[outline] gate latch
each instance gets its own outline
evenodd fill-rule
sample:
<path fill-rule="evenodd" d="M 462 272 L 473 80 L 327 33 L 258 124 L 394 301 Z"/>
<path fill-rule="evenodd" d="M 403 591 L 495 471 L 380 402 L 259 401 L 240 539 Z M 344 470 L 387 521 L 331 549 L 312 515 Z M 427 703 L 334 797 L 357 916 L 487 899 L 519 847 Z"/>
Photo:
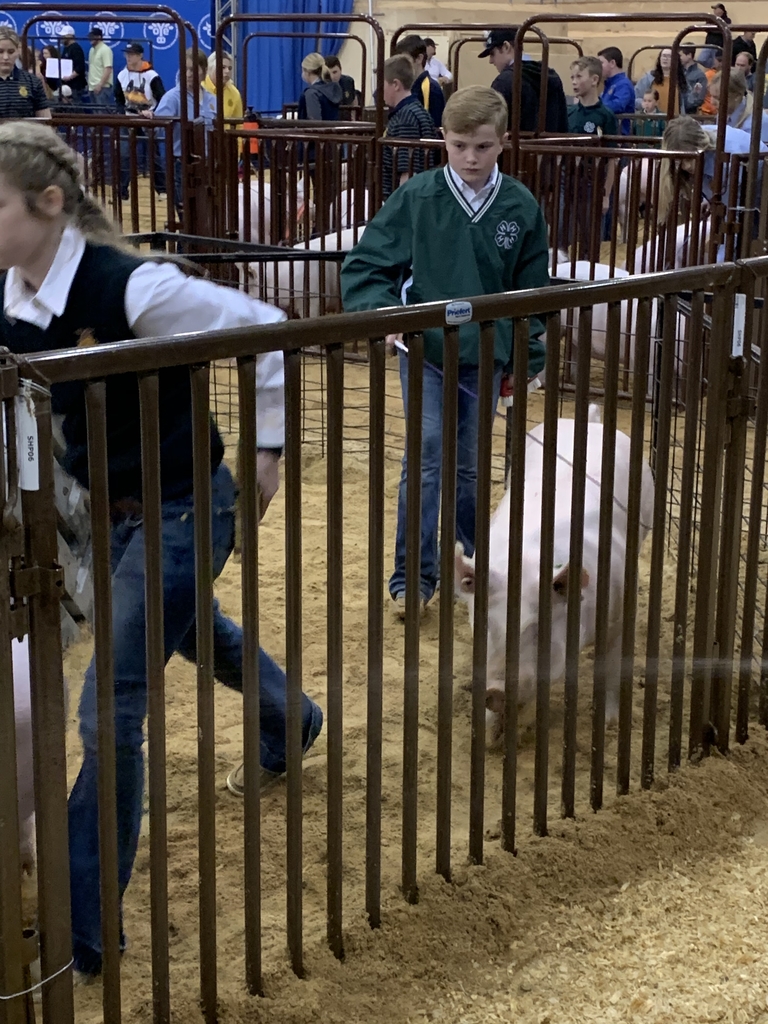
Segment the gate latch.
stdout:
<path fill-rule="evenodd" d="M 64 575 L 61 566 L 55 565 L 49 568 L 37 566 L 27 568 L 15 569 L 11 572 L 11 592 L 14 599 L 21 600 L 37 595 L 49 597 L 55 597 L 63 593 Z"/>

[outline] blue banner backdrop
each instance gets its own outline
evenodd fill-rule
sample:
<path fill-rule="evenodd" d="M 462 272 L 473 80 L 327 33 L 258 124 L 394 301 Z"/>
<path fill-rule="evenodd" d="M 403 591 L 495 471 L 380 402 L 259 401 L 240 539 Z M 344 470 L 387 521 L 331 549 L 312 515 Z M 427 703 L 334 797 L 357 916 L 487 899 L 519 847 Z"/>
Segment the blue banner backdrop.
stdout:
<path fill-rule="evenodd" d="M 300 64 L 305 55 L 318 49 L 325 55 L 338 53 L 342 40 L 295 39 L 266 36 L 249 42 L 246 104 L 266 115 L 280 114 L 284 103 L 296 102 L 304 86 L 301 79 Z M 160 75 L 167 89 L 176 83 L 178 72 L 178 30 L 176 25 L 167 21 L 152 21 L 149 14 L 144 22 L 128 23 L 101 21 L 97 13 L 91 21 L 73 21 L 76 37 L 88 54 L 87 32 L 93 26 L 101 27 L 106 41 L 115 52 L 115 72 L 126 66 L 122 49 L 131 41 L 141 42 L 145 49 L 145 57 Z M 243 0 L 242 13 L 264 14 L 349 15 L 353 9 L 353 0 Z M 209 54 L 214 46 L 213 20 L 211 0 L 173 0 L 168 4 L 196 28 L 202 48 Z M 288 22 L 278 21 L 239 25 L 239 40 L 254 31 L 277 33 L 296 31 L 316 32 L 320 31 L 343 32 L 348 31 L 348 23 Z M 34 25 L 30 32 L 30 43 L 39 48 L 48 43 L 57 43 L 60 25 L 74 13 L 53 8 L 45 12 L 48 17 Z M 20 32 L 29 16 L 19 11 L 4 12 L 0 6 L 0 25 L 7 24 Z M 116 14 L 105 5 L 103 16 Z"/>
<path fill-rule="evenodd" d="M 304 56 L 316 50 L 326 55 L 338 53 L 342 40 L 319 40 L 311 36 L 307 39 L 266 37 L 250 40 L 248 53 L 247 105 L 263 114 L 273 116 L 280 113 L 284 103 L 292 103 L 297 101 L 303 88 L 300 65 Z M 341 14 L 348 15 L 353 12 L 353 0 L 242 0 L 242 13 L 261 14 L 303 14 L 316 16 Z M 348 31 L 348 23 L 290 22 L 276 20 L 272 22 L 245 23 L 240 29 L 242 39 L 252 32 L 266 32 L 273 33 L 305 31 L 311 33 L 321 31 L 344 32 Z"/>
<path fill-rule="evenodd" d="M 98 26 L 103 30 L 105 40 L 115 53 L 114 64 L 116 74 L 126 65 L 122 50 L 130 41 L 140 42 L 145 48 L 145 57 L 160 75 L 167 90 L 175 84 L 179 68 L 178 43 L 178 27 L 167 21 L 153 22 L 148 14 L 143 22 L 125 23 L 100 20 L 100 15 L 107 16 L 118 14 L 105 6 L 103 11 L 93 16 L 91 21 L 72 21 L 78 42 L 83 46 L 87 56 L 89 44 L 86 37 L 90 27 Z M 199 36 L 200 46 L 209 54 L 213 46 L 211 0 L 172 0 L 169 5 L 194 26 Z M 52 8 L 46 12 L 46 19 L 33 25 L 29 34 L 29 43 L 38 49 L 47 43 L 57 44 L 60 25 L 72 18 L 73 10 L 63 11 Z M 0 8 L 0 25 L 9 25 L 20 33 L 29 16 L 26 12 L 5 11 Z M 123 4 L 132 0 L 121 0 Z M 191 38 L 186 42 L 191 46 Z"/>

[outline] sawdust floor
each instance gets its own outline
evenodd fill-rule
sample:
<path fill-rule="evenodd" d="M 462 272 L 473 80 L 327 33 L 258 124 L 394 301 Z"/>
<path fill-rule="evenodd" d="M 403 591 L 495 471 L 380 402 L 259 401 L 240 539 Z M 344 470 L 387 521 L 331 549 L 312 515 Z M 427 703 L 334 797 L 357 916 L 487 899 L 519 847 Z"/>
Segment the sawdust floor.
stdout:
<path fill-rule="evenodd" d="M 669 659 L 675 563 L 666 557 L 655 792 L 638 793 L 638 762 L 644 693 L 640 668 L 635 680 L 632 795 L 614 799 L 616 731 L 609 731 L 606 760 L 606 810 L 594 816 L 589 809 L 591 656 L 584 654 L 579 712 L 576 821 L 559 819 L 562 739 L 562 688 L 553 687 L 549 787 L 551 836 L 537 839 L 531 835 L 534 748 L 530 731 L 521 738 L 518 778 L 518 857 L 499 848 L 501 756 L 492 752 L 487 758 L 485 866 L 467 867 L 470 713 L 471 638 L 463 607 L 456 613 L 453 791 L 453 885 L 434 877 L 436 709 L 438 607 L 430 608 L 421 630 L 418 906 L 405 905 L 399 893 L 401 836 L 403 628 L 388 616 L 385 620 L 382 879 L 383 927 L 372 933 L 364 916 L 366 728 L 367 463 L 357 444 L 349 445 L 344 476 L 344 920 L 346 963 L 337 963 L 325 946 L 326 827 L 324 738 L 304 771 L 304 938 L 307 978 L 299 982 L 287 966 L 285 926 L 285 788 L 279 785 L 262 803 L 262 905 L 265 999 L 248 997 L 243 979 L 242 803 L 227 792 L 223 780 L 242 752 L 241 699 L 220 686 L 216 692 L 219 1015 L 223 1023 L 383 1022 L 578 1021 L 757 1021 L 768 1009 L 768 920 L 764 879 L 768 877 L 768 746 L 762 733 L 728 759 L 717 758 L 666 776 Z M 178 1023 L 202 1021 L 198 1008 L 197 778 L 194 668 L 175 657 L 167 669 L 168 792 L 172 1002 Z M 305 690 L 325 707 L 326 551 L 325 461 L 308 441 L 303 476 L 303 642 Z M 131 945 L 121 965 L 125 1022 L 151 1021 L 149 850 L 145 828 L 125 904 L 125 924 Z M 285 640 L 284 522 L 281 490 L 261 528 L 261 637 L 271 654 L 282 660 Z M 66 667 L 73 691 L 69 765 L 73 780 L 79 763 L 74 707 L 91 646 L 86 641 L 68 651 Z M 240 618 L 240 567 L 231 560 L 215 589 L 226 614 Z M 386 552 L 390 559 L 399 468 L 395 457 L 386 460 Z M 78 1024 L 101 1021 L 101 988 L 77 990 Z M 643 549 L 636 651 L 644 652 L 649 541 Z M 391 397 L 392 454 L 397 450 L 397 402 Z M 362 386 L 368 370 L 350 368 L 347 382 Z"/>

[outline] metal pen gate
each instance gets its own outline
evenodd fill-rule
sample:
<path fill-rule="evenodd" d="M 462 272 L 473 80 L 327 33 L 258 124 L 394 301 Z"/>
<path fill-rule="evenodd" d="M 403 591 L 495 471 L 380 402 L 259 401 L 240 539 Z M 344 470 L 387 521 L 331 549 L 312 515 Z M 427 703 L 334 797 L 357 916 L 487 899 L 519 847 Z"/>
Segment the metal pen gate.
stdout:
<path fill-rule="evenodd" d="M 241 438 L 242 581 L 244 650 L 243 752 L 246 766 L 242 848 L 245 978 L 250 993 L 259 994 L 268 967 L 263 955 L 258 689 L 255 657 L 260 633 L 256 469 L 257 353 L 280 348 L 286 355 L 287 941 L 292 968 L 301 976 L 304 961 L 302 878 L 307 870 L 325 881 L 328 942 L 338 957 L 344 948 L 345 909 L 364 907 L 372 926 L 399 883 L 406 898 L 417 902 L 420 874 L 416 837 L 431 832 L 435 870 L 449 880 L 457 859 L 482 862 L 486 821 L 501 812 L 501 847 L 514 851 L 521 824 L 532 812 L 533 831 L 545 835 L 553 799 L 572 815 L 577 806 L 599 808 L 605 799 L 606 750 L 617 765 L 608 775 L 618 794 L 716 746 L 728 751 L 734 673 L 739 670 L 735 718 L 740 743 L 756 710 L 766 725 L 766 640 L 753 631 L 764 610 L 757 607 L 758 562 L 752 557 L 764 545 L 765 428 L 768 415 L 768 328 L 753 283 L 768 275 L 768 260 L 471 300 L 480 329 L 478 508 L 491 509 L 491 400 L 494 319 L 514 316 L 519 340 L 527 338 L 529 317 L 580 309 L 574 390 L 564 397 L 550 384 L 542 400 L 526 396 L 527 346 L 516 346 L 512 473 L 522 473 L 531 417 L 544 425 L 541 579 L 552 579 L 554 494 L 559 413 L 575 418 L 573 509 L 568 576 L 567 659 L 563 697 L 549 684 L 547 643 L 556 597 L 548 584 L 540 587 L 533 805 L 523 807 L 516 780 L 526 752 L 517 749 L 523 502 L 512 493 L 507 611 L 504 756 L 485 755 L 489 525 L 487 516 L 477 517 L 475 627 L 469 707 L 453 682 L 461 661 L 453 637 L 464 628 L 450 600 L 440 600 L 437 670 L 426 681 L 419 659 L 419 485 L 408 488 L 407 601 L 397 732 L 402 754 L 392 763 L 390 668 L 384 668 L 385 432 L 384 334 L 405 331 L 410 342 L 407 452 L 413 480 L 418 480 L 424 375 L 431 372 L 420 331 L 444 327 L 445 347 L 441 578 L 452 579 L 455 522 L 458 333 L 445 327 L 443 303 L 330 320 L 38 355 L 26 363 L 6 356 L 0 378 L 9 449 L 0 545 L 11 573 L 1 576 L 0 624 L 6 637 L 30 634 L 44 1022 L 72 1022 L 64 719 L 48 381 L 86 380 L 95 573 L 105 1021 L 121 1020 L 105 375 L 137 373 L 141 398 L 149 681 L 149 869 L 151 877 L 152 997 L 155 1022 L 170 1020 L 168 836 L 160 508 L 158 372 L 161 367 L 190 366 L 195 452 L 200 994 L 206 1021 L 217 1020 L 233 980 L 217 953 L 217 813 L 210 545 L 210 364 L 237 359 Z M 299 695 L 303 684 L 301 349 L 319 345 L 326 352 L 328 457 L 326 467 L 327 757 L 326 806 L 303 796 Z M 359 524 L 366 554 L 367 702 L 365 805 L 345 799 L 345 663 L 356 655 L 344 630 L 344 344 L 368 338 L 368 520 Z M 596 371 L 603 383 L 602 477 L 611 481 L 615 471 L 615 427 L 624 423 L 631 443 L 618 733 L 605 732 L 606 654 L 612 504 L 608 485 L 601 493 L 595 667 L 578 663 L 580 578 L 588 404 Z M 0 1021 L 17 1024 L 32 1007 L 23 996 L 27 959 L 19 895 L 13 691 L 1 686 L 3 741 L 0 747 Z M 20 380 L 37 385 L 25 393 L 33 400 L 39 453 L 37 490 L 23 490 L 20 519 L 14 507 Z M 673 417 L 676 317 L 684 300 L 690 307 L 686 343 L 686 413 L 697 402 L 707 405 L 701 466 L 695 464 L 698 416 L 686 420 L 678 442 Z M 684 455 L 672 622 L 662 621 L 671 446 L 680 442 Z M 636 588 L 643 460 L 656 447 L 650 555 L 640 595 Z M 621 302 L 637 303 L 631 407 L 618 398 Z M 664 300 L 658 405 L 654 421 L 645 412 L 654 302 Z M 364 870 L 365 889 L 345 881 L 342 836 L 353 816 L 365 824 L 365 851 L 346 852 Z M 312 870 L 303 857 L 306 814 L 322 815 L 328 866 Z M 435 710 L 435 772 L 420 763 L 422 703 Z M 604 361 L 592 361 L 591 310 L 608 303 L 608 341 Z M 738 595 L 742 537 L 740 480 L 751 462 L 743 597 Z M 547 326 L 548 380 L 557 380 L 562 340 L 556 315 Z M 732 344 L 736 294 L 747 296 L 746 346 Z M 577 752 L 577 723 L 590 723 L 590 763 L 586 769 Z M 383 856 L 382 841 L 400 838 L 399 879 Z M 669 738 L 664 751 L 658 734 L 660 701 L 668 704 Z M 562 782 L 550 779 L 554 749 L 562 745 Z M 383 786 L 401 778 L 400 798 L 382 803 Z M 1 643 L 2 679 L 11 679 L 10 646 Z M 453 769 L 467 771 L 468 785 L 452 792 Z M 466 761 L 452 737 L 467 733 Z M 745 626 L 737 652 L 734 624 Z M 643 665 L 642 693 L 633 671 Z"/>

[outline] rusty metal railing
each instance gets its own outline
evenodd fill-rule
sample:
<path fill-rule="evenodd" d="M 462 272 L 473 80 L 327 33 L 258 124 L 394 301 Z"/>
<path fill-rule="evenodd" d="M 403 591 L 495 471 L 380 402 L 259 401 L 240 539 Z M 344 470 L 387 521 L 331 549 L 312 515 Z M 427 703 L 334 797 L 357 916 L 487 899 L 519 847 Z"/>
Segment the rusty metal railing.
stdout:
<path fill-rule="evenodd" d="M 197 609 L 197 762 L 199 869 L 199 956 L 203 1013 L 212 1022 L 235 976 L 216 954 L 217 896 L 234 885 L 231 875 L 216 877 L 217 829 L 223 811 L 217 798 L 210 532 L 210 368 L 216 361 L 237 361 L 243 551 L 238 584 L 243 596 L 245 802 L 243 840 L 234 841 L 246 884 L 242 901 L 247 988 L 261 992 L 266 957 L 261 909 L 285 897 L 285 931 L 292 968 L 302 974 L 308 899 L 303 880 L 322 878 L 322 910 L 332 951 L 341 956 L 344 916 L 364 907 L 372 926 L 382 925 L 382 898 L 399 887 L 415 902 L 426 866 L 419 852 L 425 833 L 436 871 L 451 879 L 460 820 L 471 860 L 484 860 L 487 807 L 499 808 L 502 848 L 514 851 L 526 818 L 540 836 L 548 831 L 553 800 L 568 814 L 604 804 L 606 778 L 617 793 L 651 785 L 660 772 L 730 743 L 733 675 L 738 672 L 736 739 L 742 743 L 756 714 L 766 724 L 765 675 L 752 657 L 761 585 L 755 567 L 739 597 L 741 503 L 757 511 L 764 489 L 767 319 L 754 287 L 768 275 L 768 258 L 468 300 L 478 332 L 479 427 L 473 641 L 453 602 L 459 345 L 442 303 L 214 334 L 135 341 L 33 355 L 27 368 L 7 359 L 0 375 L 6 429 L 12 441 L 18 374 L 54 384 L 83 380 L 88 412 L 97 617 L 95 647 L 99 691 L 100 798 L 105 1018 L 120 1018 L 121 976 L 139 968 L 138 953 L 119 954 L 111 653 L 116 633 L 110 614 L 108 452 L 105 380 L 138 373 L 143 456 L 147 674 L 150 686 L 150 891 L 154 1020 L 166 1021 L 171 1004 L 167 902 L 181 898 L 168 880 L 168 842 L 175 828 L 166 807 L 160 460 L 160 372 L 187 366 L 192 395 Z M 43 389 L 33 397 L 40 450 L 40 491 L 24 493 L 21 519 L 6 509 L 0 542 L 12 560 L 24 524 L 26 577 L 13 564 L 0 615 L 7 635 L 27 630 L 17 611 L 28 606 L 40 850 L 38 907 L 45 979 L 69 964 L 63 701 L 55 565 L 49 400 Z M 259 566 L 275 571 L 276 554 L 259 543 L 255 357 L 272 349 L 284 352 L 286 369 L 285 618 L 289 705 L 287 728 L 287 880 L 276 887 L 260 871 L 264 834 L 259 783 L 259 685 L 255 656 L 260 639 L 273 642 L 278 616 L 260 601 Z M 385 623 L 383 592 L 388 475 L 384 335 L 403 332 L 408 352 L 407 446 L 410 481 L 420 481 L 422 412 L 428 377 L 436 373 L 423 340 L 427 330 L 444 330 L 441 587 L 435 673 L 424 665 L 426 638 L 419 632 L 420 486 L 406 485 L 406 617 L 403 647 Z M 513 479 L 541 472 L 545 499 L 536 519 L 539 547 L 532 553 L 522 487 L 512 488 L 506 519 L 492 523 L 494 322 L 508 316 L 515 321 L 515 400 L 509 440 Z M 301 351 L 322 348 L 328 373 L 328 459 L 321 474 L 324 512 L 319 527 L 303 502 Z M 323 622 L 328 742 L 326 781 L 304 784 L 298 699 L 310 671 L 303 623 Z M 21 991 L 23 970 L 13 834 L 2 833 L 0 995 Z M 346 343 L 366 342 L 368 452 L 363 465 L 348 463 L 344 447 Z M 345 715 L 367 697 L 365 801 L 352 799 L 344 777 Z M 547 317 L 547 384 L 543 397 L 528 393 L 528 336 L 532 317 Z M 560 391 L 561 310 L 579 311 L 572 390 Z M 65 972 L 43 987 L 45 1020 L 72 1024 L 72 988 Z M 498 572 L 508 580 L 501 676 L 489 676 L 489 615 L 499 615 Z M 580 661 L 583 572 L 596 580 L 594 665 Z M 684 453 L 679 519 L 692 528 L 670 549 L 668 515 L 675 449 Z M 618 392 L 623 353 L 622 304 L 635 305 L 628 405 Z M 328 582 L 321 612 L 302 597 L 308 557 L 318 560 Z M 486 751 L 485 718 L 488 707 L 506 710 L 502 757 Z M 347 506 L 347 473 L 363 468 L 368 518 Z M 590 399 L 597 378 L 602 390 L 602 440 L 595 448 Z M 522 593 L 537 604 L 538 640 L 531 640 L 520 614 Z M 366 832 L 365 848 L 350 850 L 340 840 L 352 820 Z M 596 354 L 593 310 L 608 308 L 602 358 Z M 308 830 L 327 850 L 322 865 L 304 855 L 303 835 Z M 344 584 L 352 558 L 358 595 L 354 625 Z M 763 517 L 756 513 L 746 525 L 748 548 L 759 544 Z M 743 333 L 732 328 L 740 293 L 750 311 Z M 536 739 L 533 753 L 518 744 L 527 713 Z M 617 583 L 614 528 L 627 539 Z M 742 500 L 738 480 L 750 462 L 753 488 Z M 496 562 L 498 534 L 511 538 L 505 564 Z M 679 387 L 686 389 L 685 419 L 673 417 Z M 470 695 L 453 692 L 453 676 L 471 678 Z M 395 866 L 382 845 L 397 837 L 402 844 Z M 553 742 L 562 748 L 560 779 L 553 782 Z M 545 641 L 553 627 L 563 647 L 561 660 Z M 0 806 L 11 809 L 15 786 L 4 782 Z M 566 533 L 555 507 L 570 494 Z M 523 773 L 533 784 L 532 806 L 521 799 Z M 655 467 L 655 496 L 648 491 L 647 461 Z M 436 715 L 434 742 L 419 726 Z M 706 395 L 706 420 L 701 422 L 694 398 Z M 592 751 L 588 769 L 577 755 L 582 742 Z M 353 659 L 365 684 L 346 679 Z M 605 707 L 617 713 L 617 726 L 605 726 Z M 560 446 L 561 431 L 572 431 L 571 448 Z M 345 855 L 360 871 L 345 875 Z M 744 622 L 740 649 L 733 624 Z M 11 999 L 8 1021 L 21 1019 Z"/>

